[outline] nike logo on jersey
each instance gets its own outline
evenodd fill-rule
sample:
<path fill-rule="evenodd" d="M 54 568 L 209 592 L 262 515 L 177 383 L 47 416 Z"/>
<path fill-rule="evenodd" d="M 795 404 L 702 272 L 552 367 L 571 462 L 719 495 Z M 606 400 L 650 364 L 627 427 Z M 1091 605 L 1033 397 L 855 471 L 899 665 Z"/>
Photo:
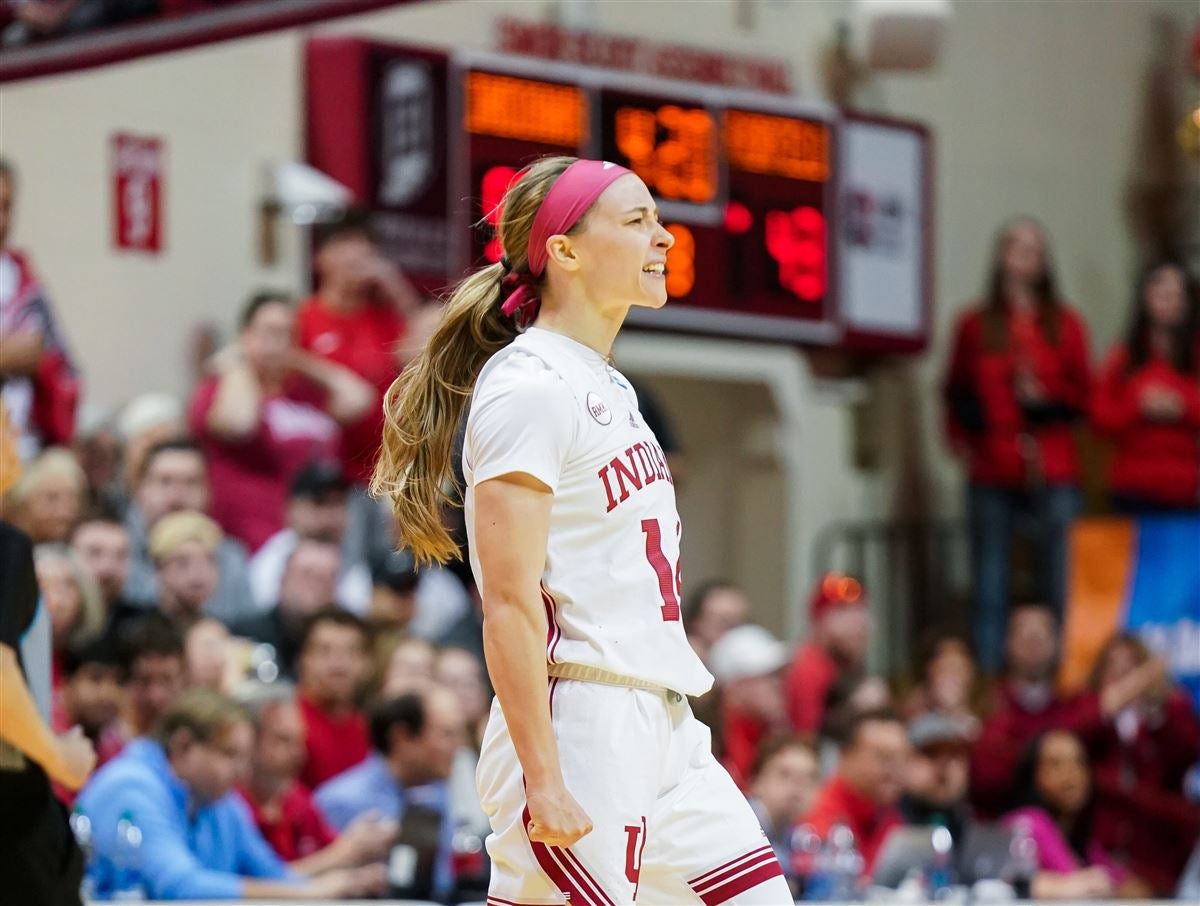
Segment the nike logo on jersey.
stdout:
<path fill-rule="evenodd" d="M 612 512 L 615 508 L 628 499 L 633 491 L 639 491 L 658 480 L 665 480 L 673 485 L 673 480 L 663 450 L 654 441 L 642 441 L 626 449 L 623 457 L 615 457 L 598 471 L 597 475 L 603 484 L 607 502 L 606 512 Z"/>

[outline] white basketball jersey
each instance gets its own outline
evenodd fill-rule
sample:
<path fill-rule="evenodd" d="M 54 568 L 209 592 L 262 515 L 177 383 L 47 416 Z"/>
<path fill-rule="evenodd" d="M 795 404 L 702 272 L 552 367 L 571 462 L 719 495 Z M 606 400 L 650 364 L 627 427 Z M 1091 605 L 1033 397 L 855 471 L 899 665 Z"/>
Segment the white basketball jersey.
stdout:
<path fill-rule="evenodd" d="M 528 473 L 554 491 L 542 590 L 548 621 L 547 657 L 550 664 L 575 664 L 603 669 L 690 695 L 704 694 L 713 679 L 686 640 L 680 616 L 680 526 L 671 476 L 662 450 L 643 420 L 630 383 L 596 351 L 566 336 L 532 327 L 487 362 L 477 382 L 468 419 L 463 453 L 466 521 L 474 575 L 480 588 L 486 590 L 477 557 L 474 488 L 483 481 L 512 472 Z"/>

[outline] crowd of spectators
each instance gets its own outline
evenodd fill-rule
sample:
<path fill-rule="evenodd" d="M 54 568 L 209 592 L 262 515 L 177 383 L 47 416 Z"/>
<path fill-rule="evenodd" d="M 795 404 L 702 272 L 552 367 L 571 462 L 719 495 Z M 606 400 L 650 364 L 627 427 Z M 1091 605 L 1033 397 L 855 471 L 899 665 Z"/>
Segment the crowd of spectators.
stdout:
<path fill-rule="evenodd" d="M 60 783 L 58 797 L 89 819 L 92 881 L 101 894 L 121 884 L 128 825 L 141 828 L 140 881 L 151 898 L 403 895 L 451 901 L 486 891 L 485 819 L 472 781 L 490 696 L 484 669 L 479 595 L 462 566 L 419 568 L 396 545 L 390 514 L 364 492 L 388 380 L 404 366 L 437 314 L 387 262 L 361 227 L 344 224 L 319 239 L 315 296 L 299 304 L 279 293 L 256 293 L 242 312 L 235 341 L 213 355 L 187 402 L 149 392 L 107 418 L 71 425 L 80 377 L 29 261 L 5 245 L 15 177 L 0 165 L 0 368 L 5 418 L 17 440 L 22 474 L 3 499 L 2 517 L 31 538 L 52 649 L 53 725 L 62 734 L 78 726 L 95 749 L 100 767 L 79 795 Z M 1064 591 L 1065 528 L 1080 508 L 1074 423 L 1087 418 L 1114 440 L 1113 501 L 1126 510 L 1194 506 L 1200 465 L 1197 302 L 1180 267 L 1153 266 L 1138 284 L 1129 336 L 1092 383 L 1083 321 L 1059 300 L 1043 231 L 1025 218 L 1002 230 L 987 298 L 959 323 L 946 388 L 951 436 L 970 463 L 969 507 L 976 593 L 971 640 L 953 630 L 928 632 L 910 677 L 880 677 L 867 668 L 873 628 L 869 593 L 855 577 L 830 572 L 810 592 L 807 635 L 790 646 L 749 620 L 756 607 L 734 581 L 707 582 L 687 600 L 684 625 L 717 686 L 695 703 L 729 772 L 751 800 L 799 896 L 814 873 L 814 843 L 849 833 L 864 883 L 877 876 L 898 828 L 947 827 L 962 861 L 974 830 L 998 824 L 1037 843 L 1030 888 L 1043 898 L 1172 893 L 1200 831 L 1200 727 L 1193 704 L 1136 636 L 1117 635 L 1098 657 L 1089 688 L 1067 696 L 1056 685 Z M 1009 545 L 1019 531 L 1034 533 L 1037 583 L 1026 604 L 1010 608 Z"/>

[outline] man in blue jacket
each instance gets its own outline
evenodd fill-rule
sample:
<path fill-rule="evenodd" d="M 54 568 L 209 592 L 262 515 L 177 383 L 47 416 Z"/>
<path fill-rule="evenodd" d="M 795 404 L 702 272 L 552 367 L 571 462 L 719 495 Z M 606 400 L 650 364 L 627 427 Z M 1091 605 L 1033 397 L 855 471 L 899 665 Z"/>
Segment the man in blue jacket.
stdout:
<path fill-rule="evenodd" d="M 110 892 L 117 883 L 117 866 L 130 860 L 119 837 L 118 824 L 125 817 L 140 829 L 140 844 L 132 862 L 147 899 L 286 899 L 358 896 L 380 889 L 383 879 L 377 867 L 330 872 L 313 879 L 294 872 L 278 858 L 256 828 L 244 804 L 231 792 L 247 766 L 253 742 L 253 728 L 242 710 L 230 700 L 210 689 L 190 689 L 167 711 L 152 737 L 135 740 L 117 757 L 96 774 L 77 801 L 92 823 L 94 858 L 90 871 L 99 895 Z"/>

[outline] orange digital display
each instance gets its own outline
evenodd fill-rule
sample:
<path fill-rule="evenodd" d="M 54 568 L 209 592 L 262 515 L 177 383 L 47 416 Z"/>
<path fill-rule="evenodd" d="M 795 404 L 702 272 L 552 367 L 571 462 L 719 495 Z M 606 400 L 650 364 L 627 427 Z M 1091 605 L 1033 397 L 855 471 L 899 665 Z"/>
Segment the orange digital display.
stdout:
<path fill-rule="evenodd" d="M 577 87 L 476 71 L 466 75 L 466 102 L 465 127 L 470 133 L 508 138 L 537 143 L 549 143 L 574 150 L 587 139 L 587 99 L 583 90 Z"/>
<path fill-rule="evenodd" d="M 617 154 L 610 156 L 606 146 L 606 159 L 618 159 L 641 177 L 653 193 L 664 199 L 702 204 L 712 202 L 718 194 L 718 156 L 716 123 L 712 113 L 702 108 L 665 104 L 651 107 L 627 105 L 618 106 L 613 113 L 611 143 Z M 610 137 L 604 136 L 605 144 L 609 145 Z"/>
<path fill-rule="evenodd" d="M 724 118 L 724 139 L 728 161 L 731 167 L 758 174 L 780 176 L 824 183 L 829 177 L 829 129 L 824 123 L 790 117 L 728 109 Z"/>
<path fill-rule="evenodd" d="M 666 287 L 669 297 L 676 298 L 688 295 L 693 289 L 695 282 L 695 242 L 692 230 L 681 224 L 670 224 L 665 227 L 674 236 L 675 243 L 667 253 L 667 266 Z"/>

